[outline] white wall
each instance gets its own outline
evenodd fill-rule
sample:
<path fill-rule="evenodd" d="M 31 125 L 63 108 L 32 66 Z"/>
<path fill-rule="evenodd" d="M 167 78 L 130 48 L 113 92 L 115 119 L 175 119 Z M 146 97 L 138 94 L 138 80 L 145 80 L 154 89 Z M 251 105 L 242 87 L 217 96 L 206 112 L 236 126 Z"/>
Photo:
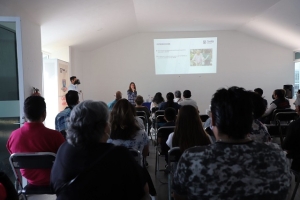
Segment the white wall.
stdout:
<path fill-rule="evenodd" d="M 263 90 L 269 103 L 271 100 L 271 95 L 274 89 L 278 88 L 282 88 L 284 84 L 293 84 L 294 78 L 293 51 L 246 35 L 242 33 L 234 31 L 215 31 L 213 32 L 177 32 L 155 33 L 141 33 L 120 40 L 91 52 L 86 53 L 76 51 L 75 47 L 71 52 L 71 68 L 80 74 L 81 84 L 85 99 L 101 100 L 108 102 L 114 99 L 114 94 L 118 89 L 123 93 L 123 97 L 127 98 L 126 92 L 131 81 L 136 82 L 138 94 L 142 95 L 146 100 L 148 95 L 152 96 L 157 92 L 162 92 L 163 96 L 168 92 L 173 92 L 178 89 L 182 91 L 186 89 L 191 90 L 193 99 L 197 101 L 201 113 L 205 113 L 205 109 L 209 107 L 211 98 L 213 94 L 218 88 L 236 85 L 251 90 L 260 86 Z M 168 38 L 186 38 L 189 37 L 193 38 L 200 37 L 218 37 L 217 74 L 182 75 L 155 75 L 154 62 L 154 58 L 153 39 Z"/>

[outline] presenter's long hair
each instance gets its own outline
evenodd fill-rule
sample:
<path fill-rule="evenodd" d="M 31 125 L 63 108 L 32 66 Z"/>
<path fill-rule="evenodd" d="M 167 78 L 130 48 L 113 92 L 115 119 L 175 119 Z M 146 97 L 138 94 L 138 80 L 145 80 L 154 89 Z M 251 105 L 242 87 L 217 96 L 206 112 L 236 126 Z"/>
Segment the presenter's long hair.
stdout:
<path fill-rule="evenodd" d="M 132 82 L 129 84 L 129 88 L 128 91 L 132 91 L 131 86 L 133 83 L 134 87 L 135 91 L 136 90 L 136 86 L 134 82 Z"/>
<path fill-rule="evenodd" d="M 196 108 L 190 105 L 186 105 L 181 107 L 176 121 L 176 124 L 172 141 L 172 146 L 175 147 L 179 147 L 182 152 L 191 147 L 196 146 L 202 146 L 211 144 L 209 137 L 205 131 L 204 131 L 200 117 Z"/>

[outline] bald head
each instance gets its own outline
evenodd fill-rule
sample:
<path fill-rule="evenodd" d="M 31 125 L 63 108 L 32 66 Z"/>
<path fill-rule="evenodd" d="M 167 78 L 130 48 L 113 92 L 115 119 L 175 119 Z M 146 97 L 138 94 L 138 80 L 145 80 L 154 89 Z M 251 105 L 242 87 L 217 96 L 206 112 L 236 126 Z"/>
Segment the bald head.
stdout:
<path fill-rule="evenodd" d="M 116 99 L 118 100 L 122 98 L 122 93 L 119 91 L 117 91 L 116 94 Z"/>

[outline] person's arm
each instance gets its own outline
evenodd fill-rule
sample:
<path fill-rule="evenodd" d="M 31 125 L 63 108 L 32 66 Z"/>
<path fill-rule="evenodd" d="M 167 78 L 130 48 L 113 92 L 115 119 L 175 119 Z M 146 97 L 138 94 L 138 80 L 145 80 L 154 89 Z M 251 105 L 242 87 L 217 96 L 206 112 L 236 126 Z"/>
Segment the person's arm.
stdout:
<path fill-rule="evenodd" d="M 270 107 L 266 110 L 262 117 L 268 116 L 273 110 L 277 108 L 276 104 L 272 103 L 271 103 Z"/>

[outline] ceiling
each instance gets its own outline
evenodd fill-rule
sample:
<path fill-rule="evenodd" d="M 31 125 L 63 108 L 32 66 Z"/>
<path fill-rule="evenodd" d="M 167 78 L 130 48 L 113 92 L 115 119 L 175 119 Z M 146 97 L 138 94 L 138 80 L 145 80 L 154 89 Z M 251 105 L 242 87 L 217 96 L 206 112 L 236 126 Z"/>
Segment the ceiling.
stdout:
<path fill-rule="evenodd" d="M 47 0 L 0 0 L 0 4 L 7 7 L 12 10 L 16 11 L 16 14 L 22 13 L 41 26 L 42 46 L 73 46 L 80 49 L 90 51 L 117 40 L 141 32 L 197 31 L 234 30 L 281 45 L 292 50 L 300 50 L 300 0 Z"/>

